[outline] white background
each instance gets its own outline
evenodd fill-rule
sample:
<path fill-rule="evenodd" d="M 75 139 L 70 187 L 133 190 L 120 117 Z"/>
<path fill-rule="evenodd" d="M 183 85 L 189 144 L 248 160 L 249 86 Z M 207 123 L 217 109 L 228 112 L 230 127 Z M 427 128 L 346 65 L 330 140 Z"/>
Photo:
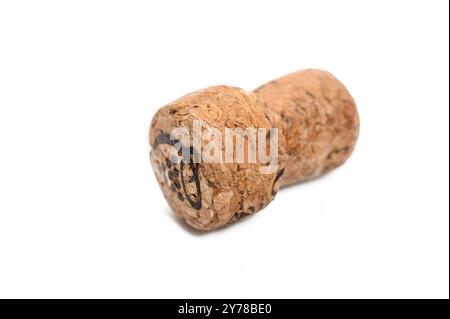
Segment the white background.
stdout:
<path fill-rule="evenodd" d="M 372 298 L 449 297 L 449 31 L 448 1 L 265 1 L 2 1 L 0 5 L 0 297 L 83 297 L 188 298 L 201 297 Z M 175 219 L 160 191 L 149 162 L 147 137 L 150 120 L 159 107 L 191 91 L 217 84 L 229 84 L 251 89 L 286 73 L 313 66 L 331 71 L 346 85 L 358 104 L 362 131 L 354 154 L 345 165 L 321 179 L 282 190 L 265 210 L 233 226 L 207 234 L 194 233 Z"/>

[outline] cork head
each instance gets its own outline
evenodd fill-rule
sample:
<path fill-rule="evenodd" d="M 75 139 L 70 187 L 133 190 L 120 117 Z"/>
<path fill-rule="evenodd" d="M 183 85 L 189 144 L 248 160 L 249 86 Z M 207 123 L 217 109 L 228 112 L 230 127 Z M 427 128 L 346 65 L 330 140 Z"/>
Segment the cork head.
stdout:
<path fill-rule="evenodd" d="M 157 179 L 164 195 L 172 209 L 192 227 L 202 230 L 214 229 L 235 221 L 242 216 L 256 212 L 267 205 L 271 201 L 278 190 L 280 177 L 283 172 L 283 157 L 277 144 L 278 132 L 273 129 L 273 113 L 259 98 L 256 94 L 238 88 L 226 86 L 216 86 L 189 94 L 161 108 L 153 118 L 150 131 L 150 143 L 152 147 L 150 158 Z"/>

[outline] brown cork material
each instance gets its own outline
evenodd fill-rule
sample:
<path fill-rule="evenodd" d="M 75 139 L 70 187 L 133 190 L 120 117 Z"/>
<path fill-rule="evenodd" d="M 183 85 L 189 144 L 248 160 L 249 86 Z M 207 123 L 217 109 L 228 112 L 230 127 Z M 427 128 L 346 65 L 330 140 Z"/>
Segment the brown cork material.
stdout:
<path fill-rule="evenodd" d="M 359 132 L 359 119 L 355 103 L 348 91 L 332 74 L 319 70 L 304 70 L 280 78 L 258 88 L 255 93 L 267 103 L 274 115 L 274 125 L 280 129 L 280 144 L 284 146 L 287 154 L 287 159 L 285 173 L 282 180 L 282 186 L 305 181 L 316 177 L 342 164 L 352 154 Z"/>
<path fill-rule="evenodd" d="M 153 118 L 150 131 L 150 142 L 152 149 L 150 157 L 155 174 L 165 197 L 173 210 L 191 226 L 200 230 L 212 230 L 233 222 L 242 216 L 259 211 L 273 199 L 280 187 L 313 178 L 343 163 L 353 150 L 358 135 L 359 123 L 354 101 L 343 85 L 329 73 L 316 70 L 306 70 L 291 74 L 269 83 L 252 92 L 230 86 L 217 86 L 191 93 L 161 108 Z M 252 139 L 242 131 L 246 129 L 261 129 L 271 133 L 263 136 L 267 143 L 261 147 L 270 158 L 261 159 L 257 156 L 255 161 L 228 161 L 223 159 L 237 158 L 237 148 L 241 147 L 245 159 L 250 158 Z M 186 140 L 181 134 L 179 139 L 172 134 L 174 129 L 181 129 L 190 134 L 191 139 L 196 133 L 196 125 L 205 130 L 211 129 L 221 133 L 218 144 L 215 135 L 205 135 L 197 144 L 191 140 Z M 268 145 L 278 139 L 278 146 L 275 152 L 276 164 L 273 169 L 262 172 L 262 168 L 267 168 L 274 158 Z M 234 148 L 225 148 L 226 129 L 242 130 L 232 137 Z M 202 161 L 206 149 L 208 155 L 215 155 L 216 162 Z M 211 153 L 211 141 L 215 141 L 216 149 Z M 278 129 L 277 135 L 270 131 L 271 127 Z"/>

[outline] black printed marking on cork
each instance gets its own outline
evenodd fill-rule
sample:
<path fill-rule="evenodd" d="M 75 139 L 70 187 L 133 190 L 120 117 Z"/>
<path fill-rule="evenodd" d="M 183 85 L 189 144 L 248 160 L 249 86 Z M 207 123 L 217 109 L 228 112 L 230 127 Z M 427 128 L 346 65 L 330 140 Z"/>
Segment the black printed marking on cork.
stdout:
<path fill-rule="evenodd" d="M 284 173 L 285 169 L 284 168 L 280 170 L 277 174 L 274 181 L 272 189 L 272 196 L 275 196 L 277 193 L 278 192 L 274 190 L 275 185 L 280 178 L 281 178 Z"/>
<path fill-rule="evenodd" d="M 197 191 L 197 195 L 195 194 L 191 196 L 191 195 L 187 193 L 186 188 L 186 183 L 183 172 L 185 168 L 185 163 L 182 161 L 180 165 L 181 171 L 182 181 L 182 185 L 184 193 L 186 198 L 193 208 L 200 210 L 202 206 L 201 197 L 201 192 L 200 183 L 198 175 L 199 165 L 198 163 L 187 163 L 187 164 L 189 168 L 192 172 L 192 177 L 186 182 L 190 183 L 195 182 L 196 189 Z M 194 197 L 194 199 L 191 198 Z"/>
<path fill-rule="evenodd" d="M 153 146 L 155 149 L 158 145 L 165 144 L 175 147 L 175 146 L 179 147 L 178 152 L 179 155 L 185 154 L 189 155 L 184 157 L 180 163 L 180 169 L 179 171 L 169 159 L 166 159 L 165 163 L 168 169 L 174 168 L 167 173 L 172 183 L 171 187 L 172 191 L 177 192 L 177 196 L 180 201 L 184 201 L 185 198 L 193 208 L 197 210 L 200 210 L 202 206 L 202 197 L 199 176 L 199 163 L 193 163 L 192 159 L 198 157 L 193 147 L 188 148 L 181 145 L 180 140 L 172 139 L 169 133 L 160 133 L 157 137 Z M 187 192 L 186 187 L 187 183 L 195 183 L 196 193 L 192 195 Z M 184 169 L 188 169 L 192 172 L 192 176 L 186 181 L 183 173 Z M 181 186 L 176 178 L 181 174 Z M 181 188 L 183 189 L 184 195 L 180 192 L 176 191 Z"/>

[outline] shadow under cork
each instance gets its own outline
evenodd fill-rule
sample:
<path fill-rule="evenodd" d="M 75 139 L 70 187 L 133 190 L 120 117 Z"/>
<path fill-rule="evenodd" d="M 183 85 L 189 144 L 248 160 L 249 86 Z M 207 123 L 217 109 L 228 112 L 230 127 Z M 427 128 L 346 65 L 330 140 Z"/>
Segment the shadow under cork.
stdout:
<path fill-rule="evenodd" d="M 332 175 L 336 172 L 335 171 L 339 169 L 339 167 L 335 167 L 337 168 L 324 172 L 318 176 L 313 177 L 303 181 L 281 186 L 280 191 L 282 191 L 286 189 L 296 188 L 300 188 L 314 183 L 319 182 L 324 179 L 327 179 L 327 177 Z"/>
<path fill-rule="evenodd" d="M 187 224 L 182 218 L 178 216 L 173 212 L 169 206 L 166 206 L 165 209 L 167 214 L 184 230 L 191 235 L 200 237 L 219 232 L 226 231 L 229 227 L 233 227 L 237 224 L 245 223 L 246 221 L 251 219 L 263 211 L 264 211 L 267 206 L 262 209 L 256 213 L 252 214 L 248 214 L 242 215 L 235 221 L 231 223 L 221 227 L 217 229 L 209 230 L 199 230 L 192 227 Z M 280 190 L 282 191 L 286 189 L 292 189 L 296 188 L 300 189 L 304 186 L 319 182 L 324 179 L 338 171 L 341 165 L 339 165 L 333 169 L 325 172 L 320 175 L 304 181 L 282 186 Z"/>

